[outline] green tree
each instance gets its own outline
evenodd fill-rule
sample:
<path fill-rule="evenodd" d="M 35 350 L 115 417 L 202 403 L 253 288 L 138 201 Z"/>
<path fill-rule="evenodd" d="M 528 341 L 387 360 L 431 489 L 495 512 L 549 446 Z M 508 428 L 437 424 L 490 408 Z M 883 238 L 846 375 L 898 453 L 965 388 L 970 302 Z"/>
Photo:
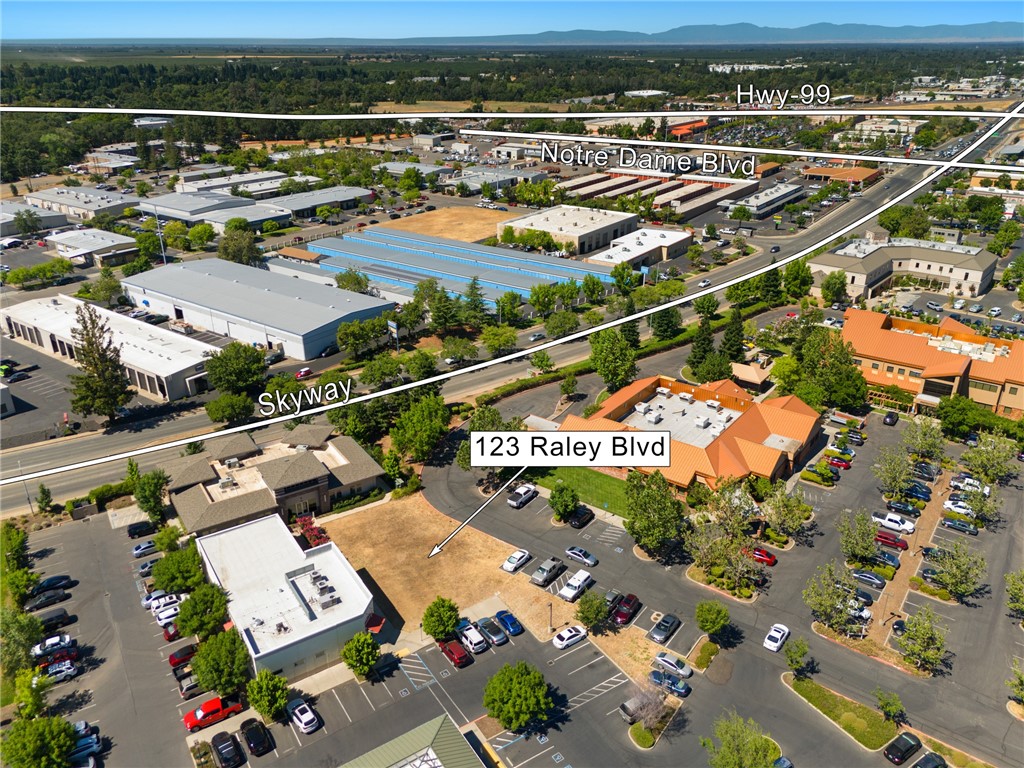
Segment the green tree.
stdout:
<path fill-rule="evenodd" d="M 583 277 L 582 286 L 582 291 L 588 303 L 595 305 L 600 304 L 604 296 L 605 290 L 604 284 L 594 275 L 589 273 Z"/>
<path fill-rule="evenodd" d="M 560 383 L 560 392 L 563 397 L 567 398 L 571 398 L 577 393 L 577 380 L 575 374 L 571 373 L 567 373 Z"/>
<path fill-rule="evenodd" d="M 906 714 L 905 709 L 899 696 L 894 692 L 890 691 L 886 691 L 877 685 L 873 692 L 876 698 L 878 707 L 886 720 L 899 723 L 904 719 Z"/>
<path fill-rule="evenodd" d="M 575 332 L 579 329 L 579 321 L 575 313 L 565 310 L 551 313 L 545 320 L 545 329 L 548 335 L 553 338 L 560 338 Z"/>
<path fill-rule="evenodd" d="M 235 217 L 228 220 L 225 224 L 224 229 L 225 233 L 238 232 L 250 232 L 250 227 L 248 221 L 243 217 Z"/>
<path fill-rule="evenodd" d="M 112 421 L 118 408 L 125 406 L 132 398 L 125 367 L 121 362 L 120 346 L 114 343 L 109 327 L 90 304 L 82 304 L 75 309 L 77 325 L 71 332 L 75 345 L 75 357 L 82 373 L 69 375 L 72 390 L 71 406 L 74 411 L 84 416 L 98 414 Z"/>
<path fill-rule="evenodd" d="M 434 448 L 447 433 L 450 414 L 442 396 L 434 395 L 420 399 L 399 416 L 391 432 L 392 446 L 402 456 L 410 456 L 413 461 L 423 461 L 427 459 Z"/>
<path fill-rule="evenodd" d="M 38 717 L 46 710 L 46 694 L 53 684 L 51 678 L 33 669 L 22 669 L 15 674 L 14 681 L 14 699 L 15 709 L 19 718 L 26 719 L 33 719 Z"/>
<path fill-rule="evenodd" d="M 174 553 L 180 549 L 179 540 L 183 534 L 182 530 L 176 525 L 165 525 L 157 531 L 153 538 L 154 543 L 159 551 L 166 553 Z"/>
<path fill-rule="evenodd" d="M 805 259 L 798 259 L 787 264 L 784 274 L 784 287 L 790 298 L 795 300 L 807 295 L 810 288 L 813 283 L 813 276 Z"/>
<path fill-rule="evenodd" d="M 852 345 L 843 341 L 839 335 L 824 328 L 816 328 L 809 333 L 806 342 L 801 346 L 803 364 L 811 381 L 822 389 L 825 397 L 825 403 L 843 409 L 852 409 L 863 405 L 867 396 L 867 385 L 863 375 L 854 361 L 855 357 Z"/>
<path fill-rule="evenodd" d="M 495 325 L 485 327 L 480 334 L 480 342 L 492 357 L 498 357 L 500 353 L 510 350 L 514 348 L 517 340 L 516 333 L 513 327 L 507 324 Z"/>
<path fill-rule="evenodd" d="M 608 606 L 604 596 L 594 590 L 588 590 L 577 600 L 575 615 L 576 620 L 589 629 L 592 629 L 606 620 L 609 614 Z"/>
<path fill-rule="evenodd" d="M 833 561 L 818 567 L 816 574 L 807 583 L 802 593 L 802 598 L 816 620 L 837 632 L 845 633 L 853 621 L 847 609 L 854 587 L 849 571 Z"/>
<path fill-rule="evenodd" d="M 847 509 L 837 520 L 836 525 L 840 538 L 840 549 L 847 560 L 857 562 L 864 562 L 874 554 L 876 547 L 874 540 L 876 527 L 869 513 L 865 510 L 860 510 L 855 513 Z"/>
<path fill-rule="evenodd" d="M 659 340 L 666 340 L 674 337 L 680 332 L 680 317 L 678 309 L 674 307 L 670 307 L 655 313 L 651 317 L 651 326 L 654 337 Z"/>
<path fill-rule="evenodd" d="M 513 666 L 506 664 L 493 676 L 489 679 L 485 687 L 483 702 L 489 716 L 498 720 L 503 728 L 514 731 L 522 730 L 531 723 L 542 720 L 553 707 L 553 701 L 549 691 L 549 686 L 541 672 L 525 661 L 519 661 Z"/>
<path fill-rule="evenodd" d="M 176 623 L 182 636 L 196 635 L 205 640 L 220 632 L 227 618 L 227 598 L 223 589 L 214 584 L 204 583 L 197 587 L 191 594 L 190 598 L 180 604 L 180 610 Z"/>
<path fill-rule="evenodd" d="M 627 476 L 626 495 L 626 505 L 628 516 L 624 524 L 626 530 L 639 546 L 647 552 L 656 552 L 668 542 L 678 537 L 684 518 L 683 503 L 678 500 L 662 474 L 657 470 L 648 476 L 632 470 Z"/>
<path fill-rule="evenodd" d="M 591 346 L 591 359 L 599 376 L 610 391 L 616 391 L 633 381 L 638 372 L 636 364 L 636 347 L 629 344 L 617 329 L 607 329 L 590 335 L 589 339 Z"/>
<path fill-rule="evenodd" d="M 702 318 L 713 319 L 718 311 L 720 305 L 718 299 L 712 294 L 699 297 L 693 301 L 693 307 L 696 314 Z"/>
<path fill-rule="evenodd" d="M 732 364 L 727 355 L 720 351 L 709 354 L 693 371 L 695 379 L 700 383 L 730 379 L 732 375 Z"/>
<path fill-rule="evenodd" d="M 771 491 L 760 505 L 760 514 L 768 526 L 777 533 L 786 536 L 792 536 L 798 532 L 812 511 L 812 507 L 805 502 L 802 492 L 799 487 L 795 487 L 792 492 L 788 492 L 785 481 L 780 480 L 773 484 Z"/>
<path fill-rule="evenodd" d="M 156 469 L 141 476 L 135 486 L 134 494 L 136 502 L 140 509 L 145 512 L 151 521 L 155 523 L 162 521 L 165 506 L 163 497 L 164 491 L 169 483 L 169 478 L 162 469 Z"/>
<path fill-rule="evenodd" d="M 35 210 L 29 209 L 23 209 L 15 212 L 13 221 L 16 228 L 20 235 L 24 237 L 30 238 L 42 229 L 42 221 L 40 216 Z"/>
<path fill-rule="evenodd" d="M 838 270 L 828 274 L 822 281 L 821 287 L 822 297 L 827 304 L 847 302 L 848 298 L 846 289 L 847 283 L 846 274 L 844 270 Z"/>
<path fill-rule="evenodd" d="M 478 349 L 471 341 L 465 338 L 456 336 L 449 336 L 444 339 L 442 346 L 442 357 L 446 359 L 453 359 L 457 361 L 472 360 L 478 358 Z"/>
<path fill-rule="evenodd" d="M 908 487 L 912 479 L 912 470 L 905 450 L 894 446 L 883 446 L 880 451 L 872 470 L 880 485 L 881 490 L 885 493 L 901 496 Z"/>
<path fill-rule="evenodd" d="M 705 316 L 700 321 L 690 349 L 690 353 L 687 359 L 687 363 L 693 371 L 700 366 L 708 357 L 714 353 L 714 338 L 710 318 Z"/>
<path fill-rule="evenodd" d="M 265 370 L 264 353 L 257 348 L 233 340 L 217 352 L 210 355 L 206 362 L 206 373 L 210 386 L 220 391 L 235 394 L 242 393 L 253 389 L 261 383 Z"/>
<path fill-rule="evenodd" d="M 41 483 L 38 488 L 37 494 L 35 500 L 37 510 L 41 513 L 48 513 L 52 510 L 53 502 L 52 493 L 46 485 Z"/>
<path fill-rule="evenodd" d="M 216 234 L 215 229 L 209 224 L 204 222 L 192 226 L 188 231 L 188 238 L 193 248 L 202 249 L 215 238 Z"/>
<path fill-rule="evenodd" d="M 923 416 L 919 416 L 907 421 L 902 437 L 902 444 L 907 454 L 920 459 L 937 462 L 941 462 L 945 454 L 945 440 L 940 425 L 931 419 Z"/>
<path fill-rule="evenodd" d="M 194 540 L 190 540 L 187 546 L 176 550 L 170 551 L 153 566 L 152 573 L 152 579 L 155 588 L 164 590 L 169 593 L 192 592 L 205 582 L 205 577 L 201 559 Z"/>
<path fill-rule="evenodd" d="M 745 358 L 743 346 L 743 339 L 744 333 L 742 316 L 738 308 L 733 308 L 726 325 L 720 350 L 731 362 L 743 362 Z"/>
<path fill-rule="evenodd" d="M 4 605 L 0 607 L 0 662 L 4 675 L 9 677 L 21 670 L 32 669 L 34 660 L 30 652 L 33 645 L 41 641 L 43 632 L 39 618 L 33 614 L 27 613 L 10 606 Z"/>
<path fill-rule="evenodd" d="M 538 283 L 533 286 L 530 292 L 529 303 L 539 315 L 545 316 L 551 313 L 554 309 L 557 299 L 557 291 L 553 285 L 545 283 Z"/>
<path fill-rule="evenodd" d="M 567 522 L 575 512 L 579 505 L 580 500 L 577 491 L 572 487 L 563 483 L 558 485 L 550 494 L 549 505 L 553 511 L 555 520 L 559 522 Z"/>
<path fill-rule="evenodd" d="M 496 300 L 496 307 L 498 314 L 498 321 L 513 328 L 518 326 L 523 320 L 522 310 L 520 308 L 522 300 L 519 294 L 513 291 L 508 291 Z"/>
<path fill-rule="evenodd" d="M 154 267 L 147 256 L 141 256 L 136 259 L 125 264 L 122 268 L 122 276 L 129 277 L 149 271 Z"/>
<path fill-rule="evenodd" d="M 695 612 L 695 618 L 700 629 L 713 639 L 717 637 L 730 624 L 730 617 L 728 609 L 721 602 L 712 600 L 698 601 Z"/>
<path fill-rule="evenodd" d="M 266 720 L 276 720 L 284 711 L 288 701 L 289 691 L 288 681 L 283 677 L 274 673 L 267 669 L 261 669 L 253 679 L 249 680 L 246 686 L 246 697 L 250 705 Z"/>
<path fill-rule="evenodd" d="M 777 753 L 774 745 L 758 723 L 752 719 L 744 720 L 734 709 L 716 719 L 714 729 L 717 746 L 711 738 L 701 737 L 701 745 L 708 753 L 708 763 L 711 768 L 771 768 Z"/>
<path fill-rule="evenodd" d="M 212 422 L 241 423 L 251 418 L 255 410 L 255 403 L 248 395 L 227 393 L 204 405 L 206 413 Z"/>
<path fill-rule="evenodd" d="M 3 735 L 3 751 L 4 763 L 12 768 L 67 768 L 69 761 L 67 756 L 75 746 L 76 739 L 73 725 L 60 717 L 41 717 L 33 719 L 17 719 Z"/>
<path fill-rule="evenodd" d="M 371 672 L 381 656 L 380 645 L 370 633 L 365 631 L 356 634 L 346 643 L 341 652 L 341 657 L 344 662 L 354 674 L 365 677 Z"/>
<path fill-rule="evenodd" d="M 628 295 L 637 285 L 639 281 L 638 276 L 627 262 L 620 262 L 613 267 L 610 274 L 619 292 L 624 295 Z"/>
<path fill-rule="evenodd" d="M 939 573 L 934 580 L 942 586 L 956 599 L 961 601 L 978 593 L 987 568 L 986 559 L 980 555 L 973 554 L 969 548 L 961 541 L 957 540 L 951 546 L 943 547 L 941 553 L 935 560 L 935 566 Z"/>
<path fill-rule="evenodd" d="M 780 304 L 783 300 L 782 280 L 778 270 L 773 269 L 764 274 L 761 279 L 760 286 L 760 298 L 772 306 Z"/>
<path fill-rule="evenodd" d="M 640 340 L 639 322 L 635 320 L 631 320 L 618 326 L 618 331 L 629 345 L 634 349 L 639 348 Z M 637 311 L 632 295 L 624 297 L 622 313 L 624 317 L 632 317 Z"/>
<path fill-rule="evenodd" d="M 229 221 L 218 245 L 218 255 L 221 259 L 248 266 L 258 266 L 263 262 L 263 256 L 255 242 L 255 235 L 247 229 L 242 231 L 227 229 L 231 222 Z"/>
<path fill-rule="evenodd" d="M 1018 618 L 1024 617 L 1024 569 L 1004 574 L 1005 588 L 1007 595 L 1006 605 L 1011 614 Z"/>
<path fill-rule="evenodd" d="M 482 328 L 489 320 L 485 302 L 485 297 L 483 289 L 478 278 L 474 276 L 463 291 L 463 301 L 461 305 L 461 322 L 465 325 L 477 329 Z"/>
<path fill-rule="evenodd" d="M 977 445 L 968 449 L 961 458 L 963 465 L 983 482 L 992 484 L 1004 482 L 1017 473 L 1016 458 L 1020 449 L 1015 441 L 1001 434 L 992 434 L 984 432 L 979 435 Z"/>
<path fill-rule="evenodd" d="M 369 280 L 368 276 L 352 267 L 348 267 L 344 272 L 335 273 L 335 281 L 338 288 L 360 294 L 365 294 L 369 289 Z"/>
<path fill-rule="evenodd" d="M 730 218 L 741 222 L 750 221 L 752 217 L 752 212 L 745 206 L 741 205 L 735 207 L 730 214 Z"/>
<path fill-rule="evenodd" d="M 543 373 L 547 373 L 555 369 L 555 364 L 546 350 L 541 350 L 534 353 L 530 358 L 532 365 Z"/>
<path fill-rule="evenodd" d="M 1010 688 L 1012 696 L 1018 704 L 1024 702 L 1024 667 L 1022 667 L 1019 659 L 1014 658 L 1012 665 L 1012 675 L 1010 679 L 1005 681 L 1005 685 Z"/>
<path fill-rule="evenodd" d="M 939 667 L 946 655 L 945 644 L 946 630 L 938 624 L 936 615 L 930 606 L 926 605 L 905 620 L 905 632 L 896 638 L 897 644 L 906 659 L 921 669 L 933 670 Z"/>
<path fill-rule="evenodd" d="M 365 365 L 360 375 L 360 382 L 372 388 L 382 388 L 399 378 L 401 374 L 401 362 L 387 350 L 378 354 Z"/>
<path fill-rule="evenodd" d="M 459 608 L 452 600 L 439 596 L 426 608 L 423 616 L 421 627 L 426 634 L 436 640 L 443 640 L 453 635 L 459 620 Z"/>
<path fill-rule="evenodd" d="M 784 646 L 784 652 L 788 667 L 793 673 L 795 677 L 799 678 L 806 677 L 807 673 L 806 662 L 806 656 L 809 651 L 809 647 L 805 638 L 801 637 L 792 639 Z"/>
<path fill-rule="evenodd" d="M 197 681 L 205 690 L 215 691 L 222 696 L 230 696 L 244 689 L 249 678 L 249 656 L 244 643 L 237 629 L 233 629 L 214 635 L 200 644 L 199 648 L 191 663 Z M 182 608 L 196 599 L 195 595 L 183 603 Z M 183 635 L 188 632 L 183 628 L 179 617 L 178 625 Z"/>

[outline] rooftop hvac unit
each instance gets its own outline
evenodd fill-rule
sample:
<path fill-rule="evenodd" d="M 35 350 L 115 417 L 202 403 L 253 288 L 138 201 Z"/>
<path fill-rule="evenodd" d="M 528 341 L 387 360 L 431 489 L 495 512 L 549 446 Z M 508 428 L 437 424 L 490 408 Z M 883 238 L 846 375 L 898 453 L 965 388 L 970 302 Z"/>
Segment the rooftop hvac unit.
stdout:
<path fill-rule="evenodd" d="M 218 488 L 225 488 L 231 487 L 236 484 L 232 476 L 226 476 L 228 477 L 221 478 L 218 482 Z"/>
<path fill-rule="evenodd" d="M 658 424 L 662 419 L 662 414 L 656 411 L 653 411 L 646 414 L 645 417 L 647 421 L 652 424 Z"/>
<path fill-rule="evenodd" d="M 658 387 L 656 390 L 657 393 L 664 396 L 671 396 L 671 390 L 667 387 Z"/>
<path fill-rule="evenodd" d="M 237 468 L 239 465 L 239 459 L 234 457 L 225 460 L 224 465 L 227 468 Z"/>
<path fill-rule="evenodd" d="M 341 598 L 336 595 L 332 594 L 325 596 L 318 601 L 319 606 L 321 610 L 326 609 L 335 605 L 341 603 Z"/>
<path fill-rule="evenodd" d="M 699 429 L 705 429 L 711 424 L 710 418 L 706 415 L 697 415 L 694 420 L 695 426 Z"/>
<path fill-rule="evenodd" d="M 692 394 L 684 392 L 680 392 L 678 396 L 680 400 L 682 400 L 690 404 L 693 404 L 694 398 Z"/>
<path fill-rule="evenodd" d="M 648 413 L 651 409 L 650 403 L 645 402 L 635 404 L 634 408 L 636 412 L 640 414 L 644 414 Z"/>
<path fill-rule="evenodd" d="M 721 402 L 714 400 L 706 400 L 705 404 L 707 408 L 716 410 L 721 410 Z"/>

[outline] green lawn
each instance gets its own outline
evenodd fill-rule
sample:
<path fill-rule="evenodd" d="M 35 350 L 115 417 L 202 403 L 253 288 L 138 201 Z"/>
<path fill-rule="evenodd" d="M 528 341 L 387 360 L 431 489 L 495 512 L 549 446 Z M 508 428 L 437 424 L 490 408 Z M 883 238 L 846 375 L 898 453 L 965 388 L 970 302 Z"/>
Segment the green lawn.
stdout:
<path fill-rule="evenodd" d="M 892 722 L 888 721 L 876 710 L 843 697 L 809 679 L 793 679 L 792 688 L 807 701 L 867 748 L 873 750 L 881 748 L 896 736 L 897 728 Z"/>
<path fill-rule="evenodd" d="M 596 508 L 603 509 L 620 516 L 626 516 L 626 482 L 585 467 L 534 468 L 529 473 L 530 480 L 545 488 L 554 489 L 560 480 L 576 489 L 581 501 Z"/>

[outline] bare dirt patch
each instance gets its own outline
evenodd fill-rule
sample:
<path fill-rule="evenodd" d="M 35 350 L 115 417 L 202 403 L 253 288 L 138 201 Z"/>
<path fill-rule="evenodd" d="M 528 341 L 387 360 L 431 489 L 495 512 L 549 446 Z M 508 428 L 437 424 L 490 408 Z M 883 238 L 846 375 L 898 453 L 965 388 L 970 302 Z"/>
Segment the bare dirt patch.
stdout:
<path fill-rule="evenodd" d="M 648 673 L 651 669 L 651 662 L 657 653 L 664 649 L 647 639 L 645 633 L 633 626 L 622 630 L 592 636 L 591 641 L 608 656 L 635 682 L 641 682 L 646 679 Z"/>
<path fill-rule="evenodd" d="M 387 228 L 413 232 L 424 235 L 449 238 L 466 242 L 475 242 L 497 235 L 497 225 L 520 215 L 517 209 L 502 211 L 465 206 L 448 207 L 418 215 L 387 222 Z"/>

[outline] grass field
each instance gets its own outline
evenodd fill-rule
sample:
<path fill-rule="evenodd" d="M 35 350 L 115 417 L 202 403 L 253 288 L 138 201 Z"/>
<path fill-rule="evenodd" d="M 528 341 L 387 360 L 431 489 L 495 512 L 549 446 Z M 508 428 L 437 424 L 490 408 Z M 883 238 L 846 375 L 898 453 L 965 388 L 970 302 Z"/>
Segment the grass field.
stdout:
<path fill-rule="evenodd" d="M 530 475 L 531 480 L 545 488 L 554 489 L 560 481 L 569 485 L 577 490 L 581 501 L 596 508 L 602 509 L 622 517 L 627 517 L 626 485 L 624 481 L 585 467 L 557 467 L 531 470 Z"/>

